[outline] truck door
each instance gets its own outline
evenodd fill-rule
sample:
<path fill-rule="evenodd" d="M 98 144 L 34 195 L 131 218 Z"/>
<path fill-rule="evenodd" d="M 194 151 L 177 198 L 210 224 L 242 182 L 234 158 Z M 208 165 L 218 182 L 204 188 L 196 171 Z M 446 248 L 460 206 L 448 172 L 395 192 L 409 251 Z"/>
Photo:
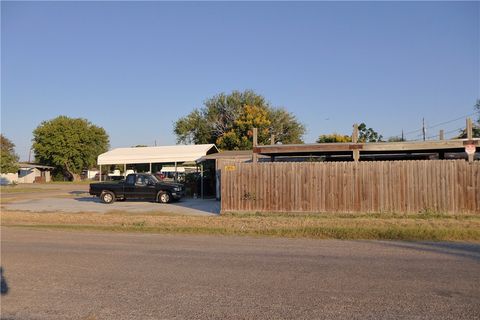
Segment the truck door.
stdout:
<path fill-rule="evenodd" d="M 126 179 L 125 181 L 124 188 L 124 192 L 125 198 L 129 199 L 133 199 L 138 198 L 138 196 L 135 191 L 135 187 L 136 175 L 134 174 L 129 174 Z"/>
<path fill-rule="evenodd" d="M 155 183 L 148 178 L 148 176 L 142 175 L 137 175 L 136 183 L 135 184 L 136 192 L 139 198 L 146 199 L 155 199 L 156 194 L 156 190 Z"/>

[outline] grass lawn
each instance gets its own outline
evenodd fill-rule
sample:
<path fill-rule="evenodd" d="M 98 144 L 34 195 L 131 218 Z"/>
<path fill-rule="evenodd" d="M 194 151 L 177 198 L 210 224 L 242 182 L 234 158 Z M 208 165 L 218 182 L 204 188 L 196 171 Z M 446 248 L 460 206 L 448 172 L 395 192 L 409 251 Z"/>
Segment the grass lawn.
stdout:
<path fill-rule="evenodd" d="M 124 212 L 113 212 L 106 214 L 84 213 L 41 213 L 1 212 L 1 226 L 71 230 L 123 232 L 204 234 L 225 235 L 265 236 L 300 238 L 329 239 L 367 239 L 400 240 L 463 241 L 480 241 L 480 215 L 460 215 L 456 216 L 428 213 L 407 215 L 401 214 L 362 214 L 358 215 L 346 214 L 277 214 L 255 213 L 251 214 L 235 213 L 229 213 L 219 216 L 187 216 L 151 213 L 136 214 Z"/>

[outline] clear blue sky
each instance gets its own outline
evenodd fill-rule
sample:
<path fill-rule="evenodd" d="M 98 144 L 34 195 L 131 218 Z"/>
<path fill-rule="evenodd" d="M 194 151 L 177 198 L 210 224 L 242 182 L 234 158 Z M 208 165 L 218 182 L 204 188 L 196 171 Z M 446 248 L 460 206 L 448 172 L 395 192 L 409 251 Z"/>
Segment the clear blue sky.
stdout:
<path fill-rule="evenodd" d="M 107 130 L 113 147 L 152 144 L 166 145 L 176 143 L 171 127 L 174 121 L 202 104 L 205 99 L 221 92 L 252 89 L 263 95 L 275 106 L 283 106 L 294 113 L 307 127 L 306 142 L 314 142 L 319 135 L 334 132 L 350 134 L 352 123 L 363 121 L 387 137 L 420 128 L 423 116 L 429 126 L 471 113 L 479 92 L 480 2 L 243 2 L 165 2 L 1 2 L 1 131 L 15 143 L 22 160 L 27 159 L 34 128 L 42 121 L 61 115 L 86 118 Z M 446 131 L 464 126 L 464 119 L 443 126 Z M 426 135 L 437 134 L 437 127 Z"/>

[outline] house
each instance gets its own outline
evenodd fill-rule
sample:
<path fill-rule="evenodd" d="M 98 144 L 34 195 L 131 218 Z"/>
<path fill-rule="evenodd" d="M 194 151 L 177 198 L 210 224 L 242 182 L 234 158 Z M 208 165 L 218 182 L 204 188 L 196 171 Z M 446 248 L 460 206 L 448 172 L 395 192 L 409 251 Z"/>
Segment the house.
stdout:
<path fill-rule="evenodd" d="M 19 163 L 19 169 L 17 173 L 13 173 L 1 174 L 0 179 L 0 184 L 3 185 L 15 183 L 45 183 L 51 181 L 51 172 L 55 167 L 48 166 L 32 163 Z"/>

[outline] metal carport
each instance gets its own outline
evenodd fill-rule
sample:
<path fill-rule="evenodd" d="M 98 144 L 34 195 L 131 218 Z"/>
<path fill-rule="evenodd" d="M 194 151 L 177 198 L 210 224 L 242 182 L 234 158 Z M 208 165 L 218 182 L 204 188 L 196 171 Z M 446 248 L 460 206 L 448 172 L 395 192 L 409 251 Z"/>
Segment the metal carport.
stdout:
<path fill-rule="evenodd" d="M 175 163 L 176 168 L 177 163 L 194 162 L 200 158 L 213 153 L 217 153 L 218 151 L 217 147 L 213 144 L 198 144 L 196 145 L 181 145 L 167 146 L 145 147 L 116 148 L 98 156 L 97 163 L 99 165 L 100 173 L 102 172 L 102 165 L 124 165 L 124 172 L 126 172 L 126 166 L 132 164 L 149 164 L 149 171 L 152 172 L 152 164 L 161 163 Z M 203 165 L 201 165 L 201 177 L 202 181 L 201 185 L 202 189 L 202 197 L 203 195 Z"/>

